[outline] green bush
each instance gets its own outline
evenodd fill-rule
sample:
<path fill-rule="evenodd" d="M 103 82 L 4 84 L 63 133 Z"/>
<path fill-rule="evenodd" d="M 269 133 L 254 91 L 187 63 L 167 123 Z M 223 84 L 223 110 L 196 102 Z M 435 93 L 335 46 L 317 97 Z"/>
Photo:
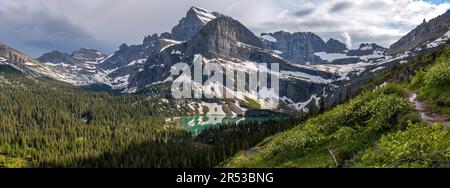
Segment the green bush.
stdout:
<path fill-rule="evenodd" d="M 366 93 L 352 100 L 348 103 L 336 107 L 332 110 L 317 117 L 309 120 L 303 125 L 275 136 L 265 147 L 261 152 L 262 156 L 266 160 L 273 160 L 282 163 L 308 156 L 310 152 L 319 150 L 329 148 L 335 151 L 339 161 L 343 163 L 362 149 L 366 148 L 379 139 L 382 134 L 389 131 L 400 129 L 399 120 L 405 115 L 414 111 L 411 105 L 402 98 L 397 96 L 404 92 L 400 87 L 393 85 L 379 91 Z"/>
<path fill-rule="evenodd" d="M 414 90 L 421 88 L 424 85 L 425 75 L 426 72 L 425 72 L 421 70 L 417 71 L 416 72 L 410 83 L 409 87 Z"/>
<path fill-rule="evenodd" d="M 437 87 L 449 87 L 450 85 L 450 64 L 446 63 L 439 63 L 429 69 L 425 75 L 424 79 L 424 83 L 426 87 L 432 88 Z"/>
<path fill-rule="evenodd" d="M 387 95 L 392 94 L 397 96 L 402 97 L 406 94 L 406 87 L 398 83 L 388 83 L 390 84 L 386 84 L 385 86 L 378 89 L 377 89 L 375 93 L 379 94 L 383 94 Z"/>
<path fill-rule="evenodd" d="M 450 115 L 450 46 L 443 50 L 437 57 L 434 64 L 430 67 L 422 71 L 418 71 L 412 80 L 410 87 L 413 89 L 418 90 L 419 96 L 420 99 L 425 101 L 432 109 L 434 111 L 441 113 L 445 115 Z"/>
<path fill-rule="evenodd" d="M 450 167 L 450 135 L 448 130 L 439 125 L 429 126 L 423 126 L 416 124 L 411 124 L 407 130 L 395 133 L 392 133 L 382 137 L 375 147 L 362 153 L 361 158 L 355 166 L 360 167 L 377 167 L 388 168 L 392 167 L 411 168 L 415 168 L 420 167 L 424 168 L 429 167 Z"/>

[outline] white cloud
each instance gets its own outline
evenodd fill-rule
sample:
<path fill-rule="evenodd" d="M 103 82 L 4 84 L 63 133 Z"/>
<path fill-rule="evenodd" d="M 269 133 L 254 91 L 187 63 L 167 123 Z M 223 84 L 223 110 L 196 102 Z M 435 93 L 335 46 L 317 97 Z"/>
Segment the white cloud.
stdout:
<path fill-rule="evenodd" d="M 291 13 L 283 17 L 276 19 L 264 21 L 261 25 L 255 27 L 259 30 L 285 30 L 293 32 L 298 31 L 309 31 L 317 33 L 325 38 L 332 37 L 345 41 L 346 37 L 342 37 L 342 33 L 347 32 L 353 37 L 353 46 L 357 46 L 360 42 L 377 42 L 384 46 L 388 46 L 412 29 L 417 25 L 421 23 L 424 18 L 428 20 L 442 14 L 450 8 L 450 3 L 443 3 L 438 5 L 429 3 L 424 1 L 402 0 L 344 0 L 314 1 L 314 5 L 304 7 L 313 7 L 315 11 L 310 11 L 309 14 L 299 16 L 295 13 L 301 10 L 305 10 L 305 8 L 299 8 L 291 5 L 298 1 L 300 5 L 302 0 L 286 0 L 292 3 L 287 3 L 284 9 Z"/>
<path fill-rule="evenodd" d="M 387 47 L 417 25 L 421 23 L 424 18 L 428 20 L 441 14 L 450 8 L 450 3 L 444 3 L 437 5 L 423 1 L 413 0 L 283 0 L 225 0 L 218 1 L 204 0 L 126 0 L 63 0 L 0 0 L 0 13 L 4 13 L 8 19 L 15 20 L 11 13 L 5 7 L 19 7 L 24 12 L 42 12 L 53 18 L 58 18 L 65 21 L 99 41 L 111 46 L 111 51 L 124 42 L 130 44 L 140 43 L 144 36 L 152 33 L 168 31 L 183 17 L 190 6 L 194 5 L 229 15 L 240 21 L 256 33 L 284 30 L 289 32 L 308 31 L 314 32 L 326 39 L 332 37 L 345 42 L 346 38 L 341 34 L 346 32 L 351 36 L 352 46 L 357 46 L 362 42 L 376 42 Z M 47 18 L 38 16 L 29 17 L 30 22 Z M 0 33 L 0 41 L 5 36 Z"/>
<path fill-rule="evenodd" d="M 352 49 L 353 44 L 352 43 L 352 39 L 350 34 L 346 31 L 342 33 L 342 37 L 346 40 L 344 41 L 347 47 L 347 48 Z"/>

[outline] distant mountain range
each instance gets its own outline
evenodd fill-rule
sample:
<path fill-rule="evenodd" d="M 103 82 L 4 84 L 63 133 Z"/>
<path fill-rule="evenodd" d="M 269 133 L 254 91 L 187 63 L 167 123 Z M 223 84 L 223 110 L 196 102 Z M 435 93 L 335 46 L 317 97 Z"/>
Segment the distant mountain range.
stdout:
<path fill-rule="evenodd" d="M 5 45 L 0 45 L 0 64 L 6 64 L 31 75 L 39 77 L 47 77 L 79 86 L 87 86 L 95 84 L 105 85 L 111 89 L 125 93 L 132 93 L 172 82 L 178 78 L 170 76 L 171 66 L 179 62 L 192 62 L 198 55 L 202 55 L 201 62 L 206 63 L 213 61 L 218 63 L 227 70 L 234 69 L 254 71 L 253 67 L 260 63 L 278 63 L 280 67 L 280 95 L 275 97 L 283 103 L 278 111 L 307 111 L 320 106 L 319 101 L 323 100 L 324 105 L 330 105 L 343 101 L 349 95 L 358 90 L 365 81 L 369 80 L 384 69 L 430 51 L 447 42 L 450 37 L 450 11 L 428 22 L 422 24 L 395 43 L 388 49 L 373 43 L 360 45 L 358 49 L 349 49 L 340 41 L 333 39 L 325 40 L 313 33 L 291 33 L 280 31 L 273 33 L 263 33 L 258 37 L 238 21 L 228 16 L 193 6 L 170 32 L 146 36 L 141 44 L 131 46 L 123 44 L 113 54 L 107 55 L 92 49 L 81 49 L 69 54 L 56 51 L 45 54 L 36 60 Z M 233 102 L 222 100 L 210 101 L 185 101 L 194 112 L 200 113 L 203 106 L 220 109 L 221 114 L 232 115 L 243 114 L 250 110 L 248 103 L 256 103 L 262 107 L 267 106 L 269 102 L 249 92 L 245 93 L 233 92 L 236 98 Z"/>

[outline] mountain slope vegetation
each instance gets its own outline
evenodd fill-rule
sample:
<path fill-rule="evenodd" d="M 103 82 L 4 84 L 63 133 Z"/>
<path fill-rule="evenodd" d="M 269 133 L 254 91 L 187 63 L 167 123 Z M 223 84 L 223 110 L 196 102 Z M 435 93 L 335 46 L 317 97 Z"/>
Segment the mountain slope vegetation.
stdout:
<path fill-rule="evenodd" d="M 442 53 L 439 57 L 435 58 L 435 64 L 426 69 L 418 71 L 411 84 L 412 89 L 417 90 L 419 94 L 419 98 L 427 102 L 431 106 L 433 110 L 444 114 L 450 117 L 450 51 L 448 46 Z"/>
<path fill-rule="evenodd" d="M 448 98 L 448 89 L 450 85 L 450 72 L 448 67 L 450 47 L 446 46 L 437 53 L 420 57 L 410 62 L 385 73 L 379 80 L 392 82 L 372 90 L 368 90 L 346 103 L 338 106 L 329 111 L 294 128 L 268 139 L 255 148 L 253 154 L 249 155 L 247 151 L 241 152 L 228 162 L 224 167 L 450 167 L 450 130 L 446 127 L 438 124 L 432 125 L 425 123 L 413 106 L 405 97 L 408 90 L 417 90 L 422 98 L 437 110 L 446 114 Z M 416 75 L 411 77 L 406 75 Z"/>

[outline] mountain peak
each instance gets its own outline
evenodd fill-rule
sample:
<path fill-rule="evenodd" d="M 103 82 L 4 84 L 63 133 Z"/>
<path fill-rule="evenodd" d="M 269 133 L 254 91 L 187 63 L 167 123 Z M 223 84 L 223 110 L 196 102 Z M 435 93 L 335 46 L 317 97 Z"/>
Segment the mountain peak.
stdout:
<path fill-rule="evenodd" d="M 209 13 L 209 11 L 203 8 L 196 6 L 190 6 L 192 7 L 188 10 L 192 10 L 197 11 L 197 10 L 202 11 L 208 11 Z"/>
<path fill-rule="evenodd" d="M 118 49 L 124 49 L 128 48 L 128 45 L 125 43 L 124 43 L 118 47 L 120 48 Z"/>
<path fill-rule="evenodd" d="M 145 46 L 150 45 L 159 39 L 159 38 L 158 34 L 154 33 L 156 34 L 146 36 L 143 41 L 143 45 Z"/>
<path fill-rule="evenodd" d="M 361 44 L 360 45 L 358 49 L 361 50 L 372 50 L 376 44 L 363 43 Z"/>
<path fill-rule="evenodd" d="M 428 21 L 429 22 L 424 22 L 411 31 L 406 35 L 399 39 L 396 43 L 392 44 L 389 50 L 389 54 L 391 55 L 400 53 L 417 48 L 425 44 L 430 41 L 434 40 L 443 36 L 449 31 L 450 25 L 450 11 L 447 12 L 435 18 Z"/>
<path fill-rule="evenodd" d="M 187 17 L 191 16 L 195 16 L 196 17 L 204 24 L 206 24 L 212 20 L 217 18 L 220 17 L 221 17 L 225 16 L 221 14 L 216 12 L 209 11 L 205 9 L 199 7 L 193 6 L 188 10 Z"/>
<path fill-rule="evenodd" d="M 194 36 L 192 40 L 188 42 L 188 45 L 191 46 L 194 53 L 199 53 L 207 55 L 215 54 L 232 57 L 238 56 L 240 47 L 245 46 L 249 47 L 264 48 L 263 44 L 259 37 L 255 36 L 252 32 L 238 21 L 233 19 L 230 17 L 220 17 L 210 22 L 204 27 Z"/>
<path fill-rule="evenodd" d="M 172 30 L 172 39 L 179 41 L 185 41 L 189 40 L 204 26 L 210 21 L 219 17 L 224 17 L 224 15 L 216 12 L 209 11 L 205 9 L 198 7 L 192 6 L 188 11 L 185 17 L 180 20 L 178 25 L 175 26 Z"/>
<path fill-rule="evenodd" d="M 325 43 L 325 52 L 330 53 L 341 53 L 347 50 L 348 50 L 345 44 L 335 39 L 331 38 Z"/>
<path fill-rule="evenodd" d="M 48 55 L 57 56 L 64 55 L 71 56 L 63 52 L 55 50 L 52 51 L 51 51 L 47 53 L 46 52 L 43 56 Z"/>

